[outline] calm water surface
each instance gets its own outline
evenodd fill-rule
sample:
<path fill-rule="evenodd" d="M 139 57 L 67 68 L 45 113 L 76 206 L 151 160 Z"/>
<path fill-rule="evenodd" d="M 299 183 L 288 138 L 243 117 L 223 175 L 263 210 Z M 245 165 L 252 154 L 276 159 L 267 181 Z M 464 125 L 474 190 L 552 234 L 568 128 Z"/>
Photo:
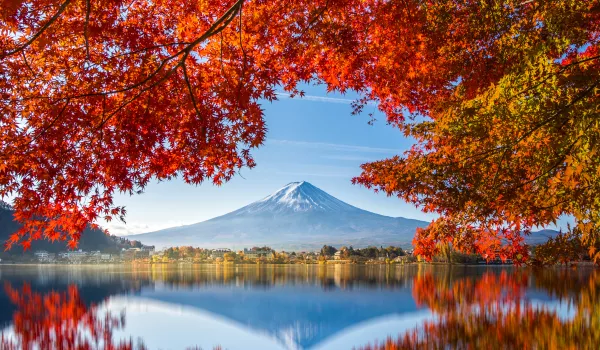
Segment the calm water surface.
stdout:
<path fill-rule="evenodd" d="M 508 348 L 600 348 L 600 273 L 592 268 L 539 270 L 509 267 L 489 267 L 305 265 L 273 266 L 266 265 L 224 266 L 203 265 L 182 267 L 162 265 L 132 267 L 0 266 L 0 327 L 2 334 L 1 349 L 42 348 L 69 348 L 88 345 L 92 348 L 211 349 L 219 346 L 225 349 L 349 349 L 469 347 Z"/>

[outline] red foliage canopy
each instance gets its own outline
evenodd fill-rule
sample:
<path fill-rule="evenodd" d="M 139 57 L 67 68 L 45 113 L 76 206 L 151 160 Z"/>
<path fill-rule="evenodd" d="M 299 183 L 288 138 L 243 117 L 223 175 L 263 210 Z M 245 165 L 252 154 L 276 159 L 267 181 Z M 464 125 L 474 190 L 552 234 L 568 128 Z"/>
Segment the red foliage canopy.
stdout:
<path fill-rule="evenodd" d="M 26 249 L 34 238 L 67 239 L 75 247 L 83 228 L 99 219 L 123 218 L 126 209 L 113 205 L 114 192 L 134 193 L 143 190 L 151 179 L 166 180 L 178 175 L 193 185 L 209 179 L 218 185 L 232 177 L 241 168 L 255 166 L 250 151 L 264 142 L 266 129 L 259 100 L 276 100 L 275 89 L 280 87 L 293 95 L 302 94 L 296 86 L 303 81 L 322 81 L 330 91 L 356 90 L 363 97 L 354 104 L 358 113 L 367 102 L 374 101 L 390 122 L 418 141 L 408 155 L 365 165 L 363 175 L 354 181 L 389 192 L 445 217 L 418 235 L 418 251 L 428 256 L 435 253 L 435 242 L 453 240 L 455 247 L 493 255 L 500 249 L 502 256 L 525 256 L 520 230 L 551 221 L 563 213 L 581 214 L 581 223 L 591 222 L 589 200 L 579 213 L 573 207 L 574 201 L 591 195 L 580 188 L 553 187 L 554 183 L 592 182 L 596 186 L 595 161 L 572 156 L 585 145 L 568 146 L 578 139 L 592 145 L 594 133 L 577 133 L 590 123 L 597 96 L 597 45 L 600 9 L 597 1 L 443 1 L 321 0 L 301 1 L 231 0 L 179 1 L 169 0 L 1 0 L 0 13 L 0 197 L 14 196 L 15 217 L 25 226 L 12 236 L 7 246 L 20 242 Z M 505 95 L 524 85 L 535 95 L 520 94 L 513 107 Z M 566 125 L 557 147 L 550 145 L 557 125 Z M 563 190 L 568 202 L 566 207 L 547 199 Z M 514 182 L 531 181 L 521 192 L 536 194 L 519 198 Z M 542 110 L 562 116 L 568 108 L 567 118 L 551 118 L 531 112 Z M 506 116 L 491 108 L 500 105 L 515 113 Z M 584 111 L 586 118 L 572 119 L 572 115 Z M 572 167 L 565 179 L 559 172 Z M 538 171 L 549 168 L 552 177 Z M 500 248 L 504 240 L 511 245 Z"/>

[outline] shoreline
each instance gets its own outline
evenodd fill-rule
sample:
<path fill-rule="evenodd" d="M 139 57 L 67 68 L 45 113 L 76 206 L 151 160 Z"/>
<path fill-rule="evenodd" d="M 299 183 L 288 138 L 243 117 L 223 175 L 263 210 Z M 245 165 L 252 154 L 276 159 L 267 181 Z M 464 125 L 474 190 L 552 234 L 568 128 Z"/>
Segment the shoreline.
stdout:
<path fill-rule="evenodd" d="M 142 262 L 136 263 L 129 262 L 117 263 L 89 264 L 91 263 L 82 264 L 56 263 L 29 263 L 25 262 L 11 263 L 0 263 L 0 267 L 4 266 L 51 267 L 92 267 L 96 268 L 105 267 L 125 267 L 158 266 L 188 267 L 197 266 L 225 266 L 229 267 L 236 266 L 311 266 L 336 266 L 340 265 L 355 266 L 392 266 L 397 267 L 420 266 L 435 266 L 474 267 L 510 267 L 551 268 L 572 268 L 577 267 L 596 268 L 600 268 L 599 266 L 590 261 L 572 262 L 568 265 L 537 266 L 525 264 L 521 266 L 513 264 L 502 264 L 496 263 L 484 264 L 466 264 L 454 263 L 432 262 L 392 263 L 339 263 L 335 262 L 329 263 L 254 263 L 216 263 L 212 262 L 190 263 L 185 262 L 167 263 L 146 263 Z"/>

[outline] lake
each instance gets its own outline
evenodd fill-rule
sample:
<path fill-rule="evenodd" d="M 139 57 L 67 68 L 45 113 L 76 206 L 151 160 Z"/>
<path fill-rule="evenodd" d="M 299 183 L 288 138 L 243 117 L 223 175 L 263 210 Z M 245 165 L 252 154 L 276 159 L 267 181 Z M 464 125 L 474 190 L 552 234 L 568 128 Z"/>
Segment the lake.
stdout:
<path fill-rule="evenodd" d="M 2 349 L 43 348 L 81 348 L 150 349 L 345 349 L 456 348 L 474 347 L 503 348 L 597 348 L 600 343 L 600 273 L 592 268 L 536 269 L 505 266 L 357 265 L 196 265 L 93 266 L 87 267 L 36 265 L 22 266 L 0 265 L 0 324 Z"/>

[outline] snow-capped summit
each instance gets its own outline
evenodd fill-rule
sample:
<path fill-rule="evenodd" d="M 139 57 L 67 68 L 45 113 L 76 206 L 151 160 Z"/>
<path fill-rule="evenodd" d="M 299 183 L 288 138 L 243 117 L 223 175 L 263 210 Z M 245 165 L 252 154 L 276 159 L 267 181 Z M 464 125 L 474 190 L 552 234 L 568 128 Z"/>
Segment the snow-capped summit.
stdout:
<path fill-rule="evenodd" d="M 130 238 L 140 240 L 145 244 L 161 247 L 189 245 L 207 248 L 224 246 L 235 249 L 260 245 L 268 245 L 276 249 L 301 250 L 321 248 L 323 244 L 336 245 L 352 245 L 357 248 L 369 245 L 400 245 L 406 247 L 410 245 L 417 227 L 425 227 L 429 223 L 416 220 L 381 215 L 357 208 L 336 198 L 307 182 L 302 181 L 290 183 L 264 198 L 230 213 L 199 223 L 131 236 Z"/>
<path fill-rule="evenodd" d="M 292 182 L 268 196 L 241 209 L 235 212 L 236 214 L 251 213 L 279 213 L 302 212 L 314 211 L 329 212 L 352 211 L 359 209 L 339 200 L 316 187 L 305 181 L 300 182 Z"/>

